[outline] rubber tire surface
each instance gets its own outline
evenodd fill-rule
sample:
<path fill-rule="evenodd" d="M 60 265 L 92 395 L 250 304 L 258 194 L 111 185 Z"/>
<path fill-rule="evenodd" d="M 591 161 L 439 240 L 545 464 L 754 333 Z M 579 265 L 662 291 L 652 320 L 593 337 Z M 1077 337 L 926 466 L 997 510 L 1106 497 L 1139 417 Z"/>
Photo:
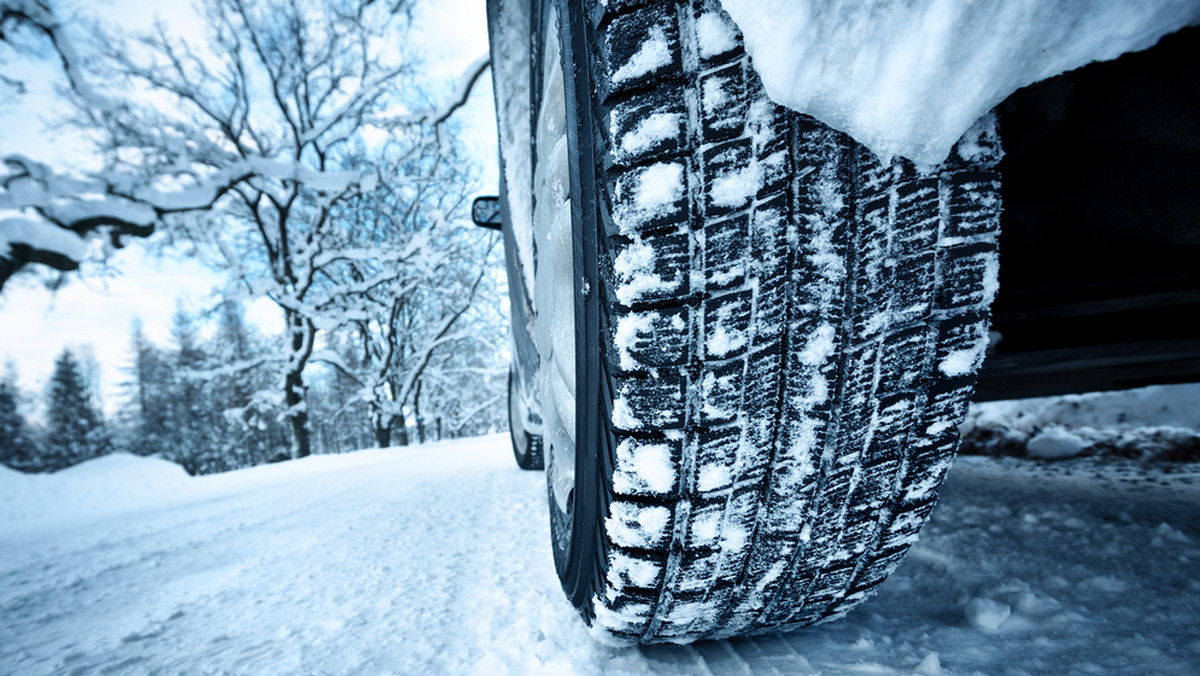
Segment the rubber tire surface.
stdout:
<path fill-rule="evenodd" d="M 520 469 L 532 471 L 544 469 L 542 442 L 541 436 L 529 433 L 524 426 L 524 421 L 520 420 L 514 409 L 514 396 L 521 396 L 516 392 L 517 382 L 511 367 L 508 378 L 508 403 L 510 439 L 517 465 Z M 516 434 L 518 429 L 523 430 L 523 435 Z"/>
<path fill-rule="evenodd" d="M 988 341 L 988 308 L 996 289 L 1000 197 L 995 165 L 1000 151 L 993 119 L 983 119 L 942 166 L 921 172 L 904 160 L 881 162 L 853 140 L 806 116 L 783 110 L 766 99 L 732 24 L 715 2 L 609 2 L 587 9 L 560 2 L 566 67 L 569 130 L 576 247 L 577 454 L 572 517 L 566 517 L 550 503 L 556 563 L 564 589 L 592 627 L 612 640 L 674 642 L 784 630 L 838 617 L 870 595 L 902 558 L 931 511 L 958 442 L 958 433 Z M 700 45 L 698 26 L 709 36 L 721 28 L 729 38 Z"/>

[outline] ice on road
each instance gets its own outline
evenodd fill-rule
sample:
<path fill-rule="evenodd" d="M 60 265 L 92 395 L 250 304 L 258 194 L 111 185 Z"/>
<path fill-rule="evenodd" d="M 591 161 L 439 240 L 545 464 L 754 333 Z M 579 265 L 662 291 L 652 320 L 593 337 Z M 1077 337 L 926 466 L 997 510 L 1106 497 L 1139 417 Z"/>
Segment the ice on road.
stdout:
<path fill-rule="evenodd" d="M 0 672 L 15 674 L 198 673 L 211 674 L 594 674 L 945 674 L 1200 673 L 1200 472 L 1187 467 L 1074 459 L 1057 463 L 961 458 L 947 481 L 942 502 L 916 548 L 878 595 L 837 622 L 787 634 L 677 646 L 615 648 L 595 643 L 558 588 L 550 553 L 543 475 L 517 470 L 504 435 L 416 447 L 324 456 L 207 477 L 188 478 L 160 461 L 122 456 L 98 459 L 51 477 L 0 473 Z"/>

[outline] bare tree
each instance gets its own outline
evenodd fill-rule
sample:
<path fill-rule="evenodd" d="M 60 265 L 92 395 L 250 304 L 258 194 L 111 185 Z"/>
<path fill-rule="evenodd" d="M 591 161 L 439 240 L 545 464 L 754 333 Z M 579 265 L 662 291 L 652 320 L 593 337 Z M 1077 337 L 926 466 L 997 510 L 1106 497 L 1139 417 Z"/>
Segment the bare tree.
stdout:
<path fill-rule="evenodd" d="M 443 150 L 431 172 L 435 180 L 401 184 L 381 184 L 373 193 L 361 195 L 343 215 L 347 229 L 377 246 L 394 247 L 411 253 L 401 266 L 382 258 L 349 260 L 328 271 L 336 288 L 355 289 L 356 293 L 339 294 L 329 316 L 339 316 L 337 330 L 342 351 L 321 350 L 313 358 L 335 368 L 359 387 L 359 398 L 366 403 L 370 427 L 378 447 L 391 446 L 393 429 L 399 433 L 399 444 L 408 444 L 406 409 L 417 404 L 421 379 L 438 353 L 472 337 L 472 331 L 461 320 L 480 296 L 490 291 L 495 300 L 493 280 L 487 275 L 496 267 L 489 257 L 499 240 L 468 225 L 447 223 L 449 215 L 463 213 L 472 180 L 453 153 Z"/>
<path fill-rule="evenodd" d="M 397 48 L 408 25 L 408 2 L 379 3 L 368 0 L 209 0 L 203 4 L 211 29 L 209 50 L 186 44 L 161 29 L 128 45 L 109 40 L 99 72 L 128 91 L 141 91 L 151 103 L 110 108 L 87 121 L 102 123 L 108 135 L 102 150 L 109 161 L 108 176 L 141 176 L 129 196 L 158 208 L 172 232 L 206 249 L 245 298 L 267 297 L 281 309 L 286 329 L 279 355 L 281 409 L 292 429 L 294 458 L 310 454 L 304 376 L 321 330 L 342 323 L 327 314 L 348 294 L 363 293 L 387 281 L 386 275 L 362 279 L 344 288 L 329 271 L 349 261 L 374 261 L 381 269 L 398 267 L 420 253 L 412 244 L 365 243 L 348 230 L 345 217 L 358 197 L 373 192 L 383 182 L 398 185 L 431 181 L 446 143 L 438 127 L 461 102 L 487 61 L 474 63 L 450 104 L 428 108 L 412 105 L 415 67 Z"/>

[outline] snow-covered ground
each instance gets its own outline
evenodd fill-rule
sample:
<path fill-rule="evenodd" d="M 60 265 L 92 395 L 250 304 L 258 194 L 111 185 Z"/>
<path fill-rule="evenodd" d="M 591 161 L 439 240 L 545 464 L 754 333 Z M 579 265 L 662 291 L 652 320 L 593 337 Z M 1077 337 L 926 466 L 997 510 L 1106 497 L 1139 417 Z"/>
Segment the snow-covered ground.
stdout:
<path fill-rule="evenodd" d="M 790 634 L 680 646 L 613 648 L 595 643 L 559 591 L 551 560 L 542 473 L 521 472 L 514 465 L 505 435 L 407 449 L 369 450 L 192 479 L 163 461 L 122 456 L 99 459 L 52 476 L 26 476 L 0 469 L 0 672 L 13 674 L 192 673 L 766 674 L 1057 674 L 1088 673 L 1197 674 L 1200 665 L 1200 466 L 1077 457 L 1052 463 L 964 456 L 952 471 L 941 504 L 911 555 L 878 595 L 840 621 Z"/>

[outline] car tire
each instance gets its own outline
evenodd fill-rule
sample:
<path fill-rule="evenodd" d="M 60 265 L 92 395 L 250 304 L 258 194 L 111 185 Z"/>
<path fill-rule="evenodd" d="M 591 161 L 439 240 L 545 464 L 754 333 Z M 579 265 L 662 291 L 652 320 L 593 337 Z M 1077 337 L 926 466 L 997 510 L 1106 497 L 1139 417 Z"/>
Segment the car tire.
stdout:
<path fill-rule="evenodd" d="M 852 139 L 807 116 L 782 109 L 767 99 L 732 23 L 716 1 L 646 2 L 612 0 L 591 4 L 559 2 L 542 13 L 547 40 L 534 40 L 534 54 L 560 53 L 565 92 L 572 240 L 573 345 L 549 344 L 551 331 L 543 331 L 538 352 L 573 349 L 574 415 L 561 418 L 574 429 L 569 494 L 548 473 L 554 561 L 565 592 L 596 632 L 611 641 L 676 642 L 786 630 L 838 617 L 869 596 L 899 562 L 929 516 L 958 443 L 958 434 L 988 342 L 988 311 L 997 286 L 1000 197 L 995 167 L 1000 153 L 994 118 L 982 119 L 941 166 L 919 168 L 902 159 L 881 161 Z M 542 385 L 544 408 L 561 393 Z M 539 304 L 537 323 L 555 321 Z M 542 49 L 557 31 L 560 49 Z"/>
<path fill-rule="evenodd" d="M 524 470 L 534 471 L 544 469 L 542 449 L 542 439 L 539 434 L 531 433 L 526 426 L 528 417 L 517 378 L 510 368 L 508 379 L 508 417 L 511 443 L 517 465 Z"/>

